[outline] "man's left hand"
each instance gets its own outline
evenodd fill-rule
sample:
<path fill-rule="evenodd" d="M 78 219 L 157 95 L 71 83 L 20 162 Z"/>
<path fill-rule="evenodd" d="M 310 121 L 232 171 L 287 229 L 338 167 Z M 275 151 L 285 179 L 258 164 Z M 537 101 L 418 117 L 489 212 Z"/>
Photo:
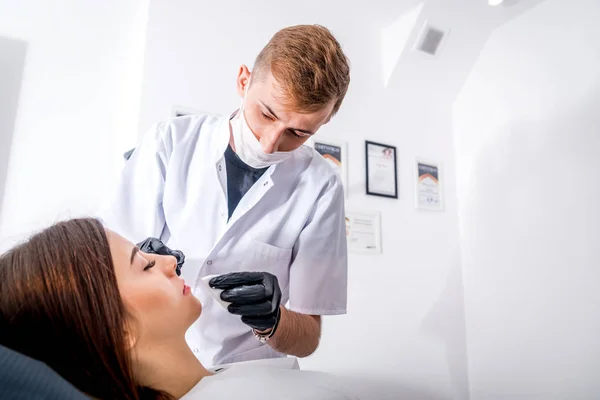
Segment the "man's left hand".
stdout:
<path fill-rule="evenodd" d="M 166 246 L 162 241 L 157 238 L 150 237 L 137 244 L 138 248 L 143 252 L 149 254 L 156 254 L 161 255 L 172 256 L 176 258 L 177 262 L 176 272 L 179 277 L 181 274 L 181 269 L 185 261 L 185 256 L 183 252 L 179 250 L 173 250 Z"/>
<path fill-rule="evenodd" d="M 220 296 L 222 300 L 231 303 L 227 308 L 230 313 L 241 316 L 241 321 L 259 332 L 269 331 L 276 328 L 280 318 L 281 292 L 276 275 L 265 272 L 234 272 L 212 278 L 208 283 L 211 288 L 224 290 Z"/>

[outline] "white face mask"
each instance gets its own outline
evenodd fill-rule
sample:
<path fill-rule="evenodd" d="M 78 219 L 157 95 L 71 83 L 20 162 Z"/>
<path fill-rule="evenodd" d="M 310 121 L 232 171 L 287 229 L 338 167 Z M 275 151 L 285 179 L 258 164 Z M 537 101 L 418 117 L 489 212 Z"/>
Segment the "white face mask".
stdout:
<path fill-rule="evenodd" d="M 247 123 L 244 114 L 244 108 L 246 96 L 245 95 L 239 111 L 232 121 L 232 130 L 235 147 L 235 152 L 242 161 L 251 167 L 258 169 L 265 168 L 283 161 L 290 156 L 293 152 L 276 152 L 269 154 L 264 152 L 260 143 L 254 135 Z"/>

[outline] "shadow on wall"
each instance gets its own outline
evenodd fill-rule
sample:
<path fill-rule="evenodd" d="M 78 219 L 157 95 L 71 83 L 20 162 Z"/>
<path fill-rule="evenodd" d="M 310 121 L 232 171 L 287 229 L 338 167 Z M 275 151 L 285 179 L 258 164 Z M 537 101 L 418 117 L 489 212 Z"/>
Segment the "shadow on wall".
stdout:
<path fill-rule="evenodd" d="M 455 399 L 469 400 L 469 392 L 467 354 L 465 329 L 466 331 L 463 281 L 461 263 L 460 251 L 457 250 L 454 262 L 450 269 L 445 288 L 439 298 L 423 321 L 421 329 L 423 333 L 443 343 L 445 350 L 449 374 Z"/>
<path fill-rule="evenodd" d="M 27 48 L 27 43 L 19 40 L 4 37 L 0 37 L 0 221 L 2 216 L 2 206 L 4 197 L 6 181 L 8 173 L 9 162 L 12 140 L 14 133 L 16 119 Z"/>

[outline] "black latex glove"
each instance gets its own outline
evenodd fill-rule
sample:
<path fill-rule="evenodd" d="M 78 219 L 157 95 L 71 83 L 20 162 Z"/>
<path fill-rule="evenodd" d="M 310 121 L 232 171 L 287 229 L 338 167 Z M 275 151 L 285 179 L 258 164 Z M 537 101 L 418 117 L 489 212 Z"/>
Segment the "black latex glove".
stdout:
<path fill-rule="evenodd" d="M 222 275 L 212 278 L 209 282 L 209 286 L 216 289 L 224 289 L 220 296 L 222 300 L 232 303 L 228 306 L 228 311 L 233 314 L 241 316 L 242 322 L 258 331 L 265 331 L 271 329 L 276 329 L 280 318 L 280 311 L 281 291 L 276 276 L 266 272 L 235 272 Z"/>
<path fill-rule="evenodd" d="M 177 263 L 176 272 L 179 277 L 181 274 L 181 269 L 185 261 L 185 257 L 182 251 L 177 250 L 173 250 L 166 246 L 163 242 L 156 238 L 149 237 L 137 245 L 143 253 L 153 254 L 173 256 L 177 259 Z"/>

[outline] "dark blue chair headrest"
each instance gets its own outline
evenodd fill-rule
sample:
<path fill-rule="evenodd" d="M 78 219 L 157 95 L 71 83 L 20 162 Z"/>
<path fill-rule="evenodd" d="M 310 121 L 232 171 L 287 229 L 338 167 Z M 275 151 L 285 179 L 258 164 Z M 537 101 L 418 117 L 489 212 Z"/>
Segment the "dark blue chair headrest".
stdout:
<path fill-rule="evenodd" d="M 0 399 L 29 400 L 88 400 L 88 398 L 44 363 L 31 358 L 0 345 Z"/>

